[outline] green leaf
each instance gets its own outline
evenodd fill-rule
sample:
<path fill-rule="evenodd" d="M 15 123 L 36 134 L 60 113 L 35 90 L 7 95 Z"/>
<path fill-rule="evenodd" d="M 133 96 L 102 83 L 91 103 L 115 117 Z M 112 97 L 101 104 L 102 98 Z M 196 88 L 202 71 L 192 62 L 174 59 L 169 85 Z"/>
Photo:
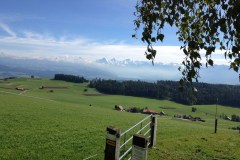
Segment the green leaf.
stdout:
<path fill-rule="evenodd" d="M 192 78 L 195 77 L 196 73 L 197 72 L 193 69 L 191 69 L 190 71 L 189 69 L 188 78 Z"/>
<path fill-rule="evenodd" d="M 193 58 L 198 59 L 196 58 L 200 58 L 200 54 L 197 52 L 192 52 L 191 54 Z"/>
<path fill-rule="evenodd" d="M 183 7 L 179 7 L 180 13 L 183 14 L 185 13 L 185 11 Z"/>
<path fill-rule="evenodd" d="M 164 38 L 164 35 L 162 34 L 158 34 L 157 36 L 157 40 L 160 40 L 162 42 Z"/>
<path fill-rule="evenodd" d="M 239 66 L 240 64 L 240 56 L 238 59 L 237 57 L 234 61 L 236 64 L 237 65 Z"/>
<path fill-rule="evenodd" d="M 239 48 L 235 46 L 232 47 L 232 52 L 234 53 L 238 53 L 239 52 Z"/>
<path fill-rule="evenodd" d="M 152 42 L 156 42 L 156 38 L 154 37 L 152 38 L 151 39 Z"/>
<path fill-rule="evenodd" d="M 238 72 L 239 68 L 240 67 L 236 66 L 233 68 L 235 72 Z"/>
<path fill-rule="evenodd" d="M 153 58 L 155 58 L 156 54 L 156 50 L 153 49 L 151 52 Z"/>
<path fill-rule="evenodd" d="M 195 67 L 200 69 L 201 63 L 198 61 L 194 63 L 194 67 Z"/>
<path fill-rule="evenodd" d="M 215 51 L 215 47 L 208 47 L 206 53 L 207 56 L 213 54 L 211 53 Z"/>
<path fill-rule="evenodd" d="M 187 52 L 186 48 L 184 48 L 183 51 L 185 54 L 185 55 L 189 55 L 188 50 Z"/>
<path fill-rule="evenodd" d="M 149 60 L 153 59 L 152 54 L 148 54 L 147 53 L 146 58 Z"/>
<path fill-rule="evenodd" d="M 213 60 L 209 59 L 208 62 L 209 65 L 213 66 Z"/>
<path fill-rule="evenodd" d="M 205 44 L 204 43 L 200 43 L 200 48 L 203 49 Z"/>
<path fill-rule="evenodd" d="M 225 22 L 223 23 L 221 23 L 220 26 L 220 31 L 222 31 L 224 33 L 228 32 L 227 31 L 227 27 Z"/>
<path fill-rule="evenodd" d="M 229 5 L 225 4 L 223 6 L 222 4 L 222 9 L 225 10 L 226 10 L 228 6 Z"/>
<path fill-rule="evenodd" d="M 196 42 L 194 41 L 189 41 L 188 45 L 189 47 L 194 49 L 196 45 Z"/>

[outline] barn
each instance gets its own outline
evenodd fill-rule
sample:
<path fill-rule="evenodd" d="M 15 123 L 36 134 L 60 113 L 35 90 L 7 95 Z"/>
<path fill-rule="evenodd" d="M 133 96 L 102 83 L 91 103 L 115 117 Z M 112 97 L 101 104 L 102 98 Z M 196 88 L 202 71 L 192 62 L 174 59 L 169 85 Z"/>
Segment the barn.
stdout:
<path fill-rule="evenodd" d="M 124 110 L 123 106 L 117 105 L 115 106 L 115 110 L 122 111 Z"/>
<path fill-rule="evenodd" d="M 144 114 L 154 114 L 154 115 L 159 113 L 153 110 L 147 109 L 145 109 L 141 112 Z"/>

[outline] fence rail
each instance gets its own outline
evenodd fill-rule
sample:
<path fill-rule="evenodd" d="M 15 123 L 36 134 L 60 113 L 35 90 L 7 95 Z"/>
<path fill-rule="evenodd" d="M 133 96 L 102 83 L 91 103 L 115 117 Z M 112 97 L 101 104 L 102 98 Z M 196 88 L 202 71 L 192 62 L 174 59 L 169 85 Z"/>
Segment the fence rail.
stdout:
<path fill-rule="evenodd" d="M 136 124 L 125 131 L 120 135 L 120 139 L 122 137 L 124 137 L 124 141 L 122 145 L 121 143 L 120 149 L 123 149 L 124 154 L 123 152 L 122 156 L 121 154 L 119 160 L 121 160 L 127 156 L 130 152 L 132 150 L 132 146 L 130 146 L 125 152 L 125 148 L 128 143 L 133 139 L 133 135 L 131 136 L 127 139 L 126 137 L 127 133 L 128 133 L 140 125 L 140 129 L 134 134 L 141 134 L 144 129 L 146 129 L 148 127 L 150 128 L 144 133 L 143 134 L 144 136 L 148 134 L 151 130 L 150 125 L 152 122 L 151 123 L 152 114 L 148 116 Z M 143 123 L 147 121 L 149 118 L 149 122 L 143 126 Z M 132 157 L 128 158 L 131 159 L 131 158 Z"/>
<path fill-rule="evenodd" d="M 137 126 L 143 122 L 147 119 L 153 116 L 152 115 L 152 114 L 148 116 L 133 126 L 131 127 L 120 135 L 121 136 L 122 136 Z"/>
<path fill-rule="evenodd" d="M 146 117 L 122 133 L 120 129 L 113 127 L 107 127 L 107 133 L 105 151 L 105 160 L 121 160 L 126 159 L 130 160 L 132 155 L 132 159 L 133 158 L 138 154 L 137 151 L 138 146 L 143 149 L 141 152 L 143 151 L 143 156 L 144 154 L 146 158 L 147 156 L 147 148 L 155 145 L 156 141 L 157 118 L 151 114 Z M 130 157 L 131 150 L 132 152 L 131 156 Z"/>

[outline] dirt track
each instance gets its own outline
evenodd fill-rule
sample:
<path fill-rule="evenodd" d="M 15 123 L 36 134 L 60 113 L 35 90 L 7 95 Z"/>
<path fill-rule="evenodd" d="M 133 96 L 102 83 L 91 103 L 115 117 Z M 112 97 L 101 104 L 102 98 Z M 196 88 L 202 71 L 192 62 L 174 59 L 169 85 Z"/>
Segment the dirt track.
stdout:
<path fill-rule="evenodd" d="M 82 95 L 89 96 L 109 96 L 106 94 L 84 94 Z"/>

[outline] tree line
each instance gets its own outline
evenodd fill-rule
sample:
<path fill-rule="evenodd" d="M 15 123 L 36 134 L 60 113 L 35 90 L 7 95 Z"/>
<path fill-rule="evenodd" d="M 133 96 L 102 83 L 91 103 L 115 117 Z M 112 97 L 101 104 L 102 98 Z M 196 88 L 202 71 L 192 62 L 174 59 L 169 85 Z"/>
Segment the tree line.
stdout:
<path fill-rule="evenodd" d="M 231 106 L 236 107 L 240 107 L 240 97 L 239 99 L 240 91 L 240 86 L 234 85 L 211 84 L 203 83 L 194 83 L 194 87 L 199 90 L 196 92 L 192 92 L 191 86 L 186 85 L 186 86 L 183 92 L 179 92 L 179 83 L 174 81 L 158 81 L 154 83 L 147 82 L 141 81 L 121 81 L 113 80 L 95 79 L 90 81 L 89 87 L 95 88 L 99 91 L 108 94 L 112 94 L 132 96 L 151 98 L 158 99 L 165 99 L 177 102 L 178 103 L 189 105 L 196 104 L 215 104 L 217 103 L 221 105 Z"/>
<path fill-rule="evenodd" d="M 59 74 L 55 74 L 54 79 L 55 80 L 61 80 L 69 82 L 80 83 L 88 82 L 88 80 L 83 77 L 72 75 Z"/>

